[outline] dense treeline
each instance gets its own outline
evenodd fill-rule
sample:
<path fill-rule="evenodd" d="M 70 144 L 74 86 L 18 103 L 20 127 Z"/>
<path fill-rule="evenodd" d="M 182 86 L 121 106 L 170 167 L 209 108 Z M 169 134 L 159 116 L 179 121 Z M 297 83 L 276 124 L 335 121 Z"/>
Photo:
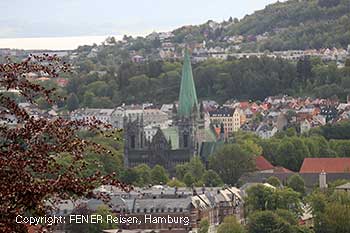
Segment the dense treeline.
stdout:
<path fill-rule="evenodd" d="M 350 142 L 349 138 L 350 122 L 346 121 L 332 125 L 328 125 L 313 129 L 307 134 L 299 136 L 294 128 L 290 128 L 284 132 L 279 133 L 270 139 L 261 139 L 252 134 L 242 132 L 234 134 L 232 140 L 240 144 L 250 142 L 248 148 L 260 147 L 260 149 L 253 149 L 258 152 L 259 152 L 274 165 L 281 166 L 294 171 L 299 171 L 300 168 L 304 159 L 310 157 L 350 157 Z"/>
<path fill-rule="evenodd" d="M 301 60 L 296 64 L 280 59 L 250 57 L 250 58 L 222 60 L 209 60 L 192 66 L 198 95 L 200 99 L 214 99 L 221 103 L 229 99 L 241 99 L 262 100 L 268 96 L 282 94 L 299 95 L 307 95 L 326 98 L 337 96 L 344 101 L 350 90 L 350 67 L 338 68 L 334 63 L 326 64 L 317 59 L 310 59 Z M 68 94 L 69 105 L 71 110 L 77 107 L 96 107 L 109 108 L 117 106 L 123 103 L 140 103 L 148 101 L 156 103 L 170 103 L 178 99 L 181 77 L 181 62 L 151 61 L 143 64 L 123 63 L 117 68 L 111 66 L 106 68 L 107 72 L 96 72 L 96 65 L 92 64 L 88 65 L 72 76 L 66 90 Z"/>

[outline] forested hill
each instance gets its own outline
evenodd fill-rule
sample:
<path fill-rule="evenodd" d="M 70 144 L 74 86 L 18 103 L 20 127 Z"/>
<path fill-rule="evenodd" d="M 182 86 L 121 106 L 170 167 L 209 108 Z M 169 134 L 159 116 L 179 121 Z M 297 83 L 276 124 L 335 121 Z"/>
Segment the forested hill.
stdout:
<path fill-rule="evenodd" d="M 346 48 L 350 42 L 350 0 L 288 0 L 290 1 L 279 2 L 267 6 L 263 9 L 245 17 L 239 21 L 238 19 L 231 19 L 216 25 L 215 30 L 210 30 L 210 21 L 205 24 L 197 26 L 189 26 L 174 30 L 175 38 L 175 42 L 187 42 L 192 39 L 200 42 L 206 39 L 212 40 L 217 44 L 225 44 L 228 38 L 235 36 L 244 36 L 243 43 L 238 42 L 241 46 L 243 50 L 258 50 L 262 51 L 267 50 L 273 51 L 280 50 L 301 49 L 301 50 L 313 48 L 316 49 L 330 47 L 338 47 Z"/>
<path fill-rule="evenodd" d="M 267 32 L 270 38 L 268 41 L 260 43 L 263 48 L 271 50 L 304 49 L 310 48 L 333 47 L 346 47 L 350 42 L 350 0 L 291 0 L 281 3 L 277 3 L 267 6 L 264 10 L 258 11 L 251 15 L 244 18 L 239 22 L 227 28 L 228 35 L 259 35 Z"/>

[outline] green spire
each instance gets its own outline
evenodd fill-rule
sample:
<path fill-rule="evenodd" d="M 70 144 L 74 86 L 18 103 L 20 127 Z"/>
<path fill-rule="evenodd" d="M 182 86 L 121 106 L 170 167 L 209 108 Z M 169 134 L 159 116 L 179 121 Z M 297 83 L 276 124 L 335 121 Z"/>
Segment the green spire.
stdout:
<path fill-rule="evenodd" d="M 185 53 L 182 74 L 181 85 L 179 99 L 178 116 L 183 117 L 190 117 L 192 114 L 194 110 L 198 112 L 198 104 L 195 86 L 193 78 L 191 63 L 189 53 L 187 49 L 186 48 Z"/>

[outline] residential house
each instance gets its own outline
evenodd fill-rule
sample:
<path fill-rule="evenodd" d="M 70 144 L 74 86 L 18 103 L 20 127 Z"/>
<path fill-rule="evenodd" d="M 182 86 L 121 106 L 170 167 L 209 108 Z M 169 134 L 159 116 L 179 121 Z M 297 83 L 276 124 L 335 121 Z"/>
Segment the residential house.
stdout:
<path fill-rule="evenodd" d="M 225 131 L 226 137 L 234 132 L 236 132 L 240 129 L 241 125 L 241 118 L 242 112 L 240 109 L 236 108 L 235 109 L 226 107 L 222 107 L 210 112 L 209 111 L 209 115 L 211 124 L 220 126 L 222 123 Z"/>

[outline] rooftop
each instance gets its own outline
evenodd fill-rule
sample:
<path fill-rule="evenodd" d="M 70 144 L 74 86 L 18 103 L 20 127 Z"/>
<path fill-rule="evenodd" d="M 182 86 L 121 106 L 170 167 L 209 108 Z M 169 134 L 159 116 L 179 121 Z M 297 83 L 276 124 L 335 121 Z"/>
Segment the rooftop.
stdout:
<path fill-rule="evenodd" d="M 274 169 L 274 166 L 262 156 L 257 156 L 256 159 L 256 169 L 259 171 Z"/>
<path fill-rule="evenodd" d="M 305 158 L 302 165 L 301 170 L 300 168 L 300 173 L 320 173 L 324 171 L 324 172 L 329 173 L 350 173 L 350 158 Z"/>

